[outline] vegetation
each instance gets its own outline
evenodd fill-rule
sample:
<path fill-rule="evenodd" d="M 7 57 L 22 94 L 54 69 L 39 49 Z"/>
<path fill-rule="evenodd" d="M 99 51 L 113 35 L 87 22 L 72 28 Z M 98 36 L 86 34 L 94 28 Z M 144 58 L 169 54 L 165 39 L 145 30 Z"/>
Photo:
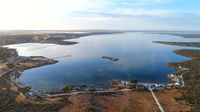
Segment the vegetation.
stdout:
<path fill-rule="evenodd" d="M 12 69 L 14 66 L 14 64 L 12 63 L 7 63 L 6 66 L 10 69 Z"/>
<path fill-rule="evenodd" d="M 58 102 L 44 103 L 41 102 L 46 100 L 42 97 L 36 97 L 32 100 L 28 102 L 21 100 L 23 101 L 19 102 L 16 101 L 17 95 L 18 97 L 21 92 L 25 92 L 29 90 L 30 90 L 30 88 L 26 88 L 12 89 L 10 88 L 13 88 L 12 84 L 9 82 L 12 82 L 10 78 L 10 76 L 11 72 L 8 72 L 8 73 L 0 77 L 0 112 L 36 112 L 34 111 L 41 112 L 56 112 L 61 108 L 65 106 L 69 103 L 67 99 L 68 98 L 61 98 L 63 99 Z M 15 73 L 16 77 L 20 75 L 20 74 L 21 73 L 17 72 Z M 34 102 L 40 102 L 38 103 L 32 103 Z"/>
<path fill-rule="evenodd" d="M 71 92 L 74 88 L 78 88 L 83 89 L 87 87 L 86 85 L 72 85 L 68 86 L 64 86 L 66 87 L 62 88 L 61 93 L 66 93 Z"/>
<path fill-rule="evenodd" d="M 90 106 L 86 107 L 86 109 L 82 112 L 95 112 L 95 107 L 93 106 Z"/>
<path fill-rule="evenodd" d="M 0 78 L 0 112 L 36 112 L 34 111 L 41 112 L 55 112 L 69 103 L 67 99 L 68 98 L 63 98 L 62 101 L 54 103 L 46 103 L 40 104 L 28 102 L 16 102 L 16 97 L 22 92 L 26 93 L 25 92 L 29 90 L 30 90 L 30 88 L 20 89 L 14 90 L 16 89 L 10 89 L 14 87 L 10 84 L 11 80 L 10 77 L 11 73 L 11 72 L 4 75 L 3 74 Z M 172 66 L 178 70 L 178 65 L 180 65 L 186 68 L 189 68 L 189 72 L 187 72 L 184 76 L 185 84 L 187 85 L 183 88 L 183 95 L 181 99 L 185 99 L 186 102 L 193 107 L 192 111 L 196 112 L 200 111 L 200 56 L 200 51 L 198 50 L 177 50 L 179 51 L 175 51 L 175 53 L 193 58 L 193 59 L 184 62 L 178 63 L 172 63 L 168 65 Z M 59 34 L 54 33 L 52 34 L 31 34 L 9 35 L 0 35 L 0 45 L 3 45 L 32 42 L 43 43 L 65 44 L 74 44 L 77 42 L 61 41 L 64 39 L 79 38 L 77 37 L 84 36 L 92 35 L 96 33 L 94 33 L 78 34 L 63 34 L 59 33 Z M 17 54 L 15 52 L 13 55 L 13 49 L 4 48 L 0 47 L 0 60 L 3 60 Z M 130 112 L 135 110 L 135 105 L 132 105 L 123 110 L 125 112 Z M 70 92 L 75 86 L 68 86 L 64 88 L 63 87 L 62 92 Z M 39 97 L 35 97 L 34 100 L 40 102 L 45 100 L 45 98 Z M 12 63 L 8 63 L 5 65 L 9 68 L 11 68 L 15 67 Z M 94 111 L 94 107 L 89 107 L 91 108 L 86 109 L 86 111 Z M 107 58 L 111 60 L 119 60 L 116 58 L 105 57 L 103 58 Z M 199 42 L 195 45 L 195 43 L 192 43 L 192 47 L 193 46 L 198 46 Z M 189 46 L 189 44 L 185 43 L 180 43 L 183 45 Z M 137 83 L 137 80 L 133 80 L 130 82 L 134 83 Z M 97 89 L 92 89 L 89 91 L 95 92 L 96 90 Z M 20 76 L 20 73 L 14 75 Z M 95 34 L 103 34 L 101 33 L 97 33 Z M 86 86 L 80 86 L 83 88 Z"/>
<path fill-rule="evenodd" d="M 178 65 L 189 69 L 189 71 L 185 73 L 184 78 L 185 83 L 185 87 L 183 89 L 182 87 L 183 93 L 183 95 L 181 99 L 184 99 L 187 103 L 193 107 L 191 111 L 198 112 L 200 111 L 200 68 L 200 50 L 190 50 L 182 49 L 184 50 L 179 50 L 173 51 L 177 54 L 193 58 L 190 60 L 178 63 L 170 63 L 169 65 L 178 70 Z"/>
<path fill-rule="evenodd" d="M 63 45 L 68 45 L 75 44 L 78 42 L 64 41 L 62 40 L 69 39 L 78 38 L 84 36 L 97 35 L 104 34 L 121 33 L 119 32 L 94 32 L 92 33 L 85 33 L 81 34 L 75 33 L 52 33 L 30 34 L 1 34 L 0 37 L 0 46 L 12 44 L 27 43 L 49 43 Z"/>
<path fill-rule="evenodd" d="M 195 47 L 200 47 L 200 42 L 170 42 L 156 41 L 152 41 L 155 43 L 165 44 L 169 45 L 182 46 Z"/>
<path fill-rule="evenodd" d="M 122 112 L 136 112 L 137 105 L 135 104 L 132 104 L 128 105 L 125 109 L 124 108 Z"/>
<path fill-rule="evenodd" d="M 15 50 L 13 49 L 7 49 L 9 48 L 0 47 L 0 60 L 3 60 L 10 57 L 14 55 L 14 54 L 11 52 Z M 15 55 L 17 55 L 16 53 Z"/>
<path fill-rule="evenodd" d="M 132 80 L 129 82 L 133 83 L 137 83 L 139 81 L 135 80 Z"/>
<path fill-rule="evenodd" d="M 93 93 L 97 91 L 97 89 L 95 88 L 90 88 L 90 92 Z"/>
<path fill-rule="evenodd" d="M 17 54 L 14 49 L 2 48 L 0 47 L 1 49 L 1 54 L 0 52 L 1 57 L 1 61 L 0 64 L 5 65 L 10 70 L 6 73 L 4 72 L 0 73 L 0 112 L 36 112 L 34 111 L 41 112 L 55 112 L 59 110 L 61 108 L 65 106 L 69 103 L 67 99 L 67 98 L 64 97 L 59 99 L 55 101 L 52 100 L 54 99 L 49 99 L 49 100 L 43 97 L 36 97 L 38 96 L 31 98 L 33 97 L 24 96 L 22 93 L 27 93 L 25 92 L 30 91 L 30 88 L 28 87 L 24 87 L 26 88 L 21 87 L 17 88 L 16 83 L 13 83 L 13 78 L 12 80 L 11 76 L 18 77 L 22 74 L 21 73 L 17 71 L 14 70 L 18 69 L 20 70 L 25 69 L 29 67 L 36 66 L 41 66 L 49 63 L 47 62 L 44 62 L 38 61 L 38 63 L 35 63 L 31 66 L 26 65 L 26 61 L 8 62 L 7 62 L 4 60 L 12 56 L 17 56 Z M 21 93 L 23 95 L 23 96 L 19 103 L 19 101 L 17 101 L 18 95 L 19 97 Z M 29 61 L 31 62 L 33 57 L 31 58 L 30 56 Z M 53 59 L 52 62 L 49 62 L 50 63 L 54 63 Z M 2 54 L 3 51 L 4 54 Z"/>
<path fill-rule="evenodd" d="M 196 47 L 200 47 L 200 42 L 173 42 L 159 41 L 152 41 L 155 43 L 165 44 L 170 45 L 181 46 Z M 200 34 L 180 34 L 166 33 L 158 33 L 161 34 L 170 35 L 175 36 L 179 36 L 185 38 L 200 38 Z"/>
<path fill-rule="evenodd" d="M 61 92 L 65 93 L 70 92 L 71 92 L 74 87 L 77 87 L 75 86 L 67 86 L 63 88 L 62 88 Z"/>
<path fill-rule="evenodd" d="M 171 35 L 176 36 L 180 36 L 186 38 L 200 38 L 200 34 L 168 34 Z"/>

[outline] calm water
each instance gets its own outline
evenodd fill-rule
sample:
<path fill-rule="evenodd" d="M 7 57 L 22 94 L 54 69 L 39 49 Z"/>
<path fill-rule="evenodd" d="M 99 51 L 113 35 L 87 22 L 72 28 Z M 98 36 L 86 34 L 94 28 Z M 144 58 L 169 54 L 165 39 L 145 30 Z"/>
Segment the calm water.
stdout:
<path fill-rule="evenodd" d="M 59 90 L 65 86 L 68 85 L 85 84 L 91 87 L 101 87 L 105 88 L 110 87 L 111 81 L 112 79 L 116 79 L 127 80 L 136 79 L 142 82 L 149 82 L 166 83 L 170 80 L 167 78 L 167 74 L 176 71 L 166 65 L 167 63 L 172 62 L 177 62 L 186 60 L 188 58 L 174 54 L 172 51 L 177 49 L 186 48 L 152 43 L 152 41 L 194 41 L 200 41 L 197 39 L 188 39 L 174 36 L 154 34 L 136 33 L 124 33 L 122 34 L 101 35 L 84 37 L 78 39 L 74 39 L 71 41 L 76 41 L 80 44 L 66 46 L 49 44 L 42 44 L 28 43 L 24 44 L 10 45 L 11 48 L 15 48 L 19 51 L 19 55 L 28 56 L 45 56 L 49 58 L 59 57 L 60 56 L 71 55 L 70 57 L 62 58 L 58 59 L 60 63 L 45 66 L 24 71 L 22 75 L 18 79 L 21 83 L 30 86 L 36 90 L 51 91 L 55 91 Z M 116 57 L 120 59 L 116 63 L 109 60 L 102 59 L 101 56 L 105 56 Z"/>

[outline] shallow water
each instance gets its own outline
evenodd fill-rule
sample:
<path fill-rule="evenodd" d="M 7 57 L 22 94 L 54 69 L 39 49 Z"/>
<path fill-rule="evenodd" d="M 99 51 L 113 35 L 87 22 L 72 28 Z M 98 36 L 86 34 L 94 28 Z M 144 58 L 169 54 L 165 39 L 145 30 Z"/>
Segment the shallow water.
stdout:
<path fill-rule="evenodd" d="M 28 43 L 24 44 L 8 45 L 12 48 L 16 48 L 19 52 L 19 55 L 28 56 L 43 56 L 51 58 L 62 56 L 71 55 L 70 57 L 60 58 L 59 63 L 31 69 L 24 71 L 22 75 L 17 80 L 25 85 L 32 86 L 32 88 L 36 90 L 51 91 L 57 91 L 67 85 L 72 85 L 83 84 L 87 85 L 91 87 L 101 87 L 105 88 L 110 87 L 112 78 L 113 79 L 129 80 L 136 79 L 141 82 L 167 83 L 169 80 L 166 75 L 173 72 L 176 71 L 165 65 L 170 62 L 177 62 L 187 60 L 188 58 L 174 54 L 172 51 L 178 49 L 189 48 L 191 47 L 181 47 L 152 43 L 152 41 L 194 41 L 199 41 L 199 39 L 191 39 L 183 38 L 175 36 L 154 34 L 136 33 L 123 33 L 119 34 L 99 35 L 84 37 L 77 39 L 71 39 L 71 41 L 76 41 L 80 43 L 73 45 L 69 45 L 65 46 L 61 45 Z M 101 58 L 100 57 L 105 56 L 116 57 L 120 60 L 115 62 Z"/>

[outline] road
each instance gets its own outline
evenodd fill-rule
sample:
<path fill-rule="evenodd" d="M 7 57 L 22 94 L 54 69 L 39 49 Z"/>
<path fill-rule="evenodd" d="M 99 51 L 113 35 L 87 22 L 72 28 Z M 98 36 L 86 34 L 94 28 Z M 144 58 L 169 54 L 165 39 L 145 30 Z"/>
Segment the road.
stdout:
<path fill-rule="evenodd" d="M 83 94 L 86 92 L 72 92 L 74 93 L 69 93 L 57 94 L 53 95 L 47 94 L 47 97 L 53 97 L 66 96 L 79 94 Z M 161 112 L 165 112 L 158 100 L 154 93 L 152 88 L 149 88 L 149 90 L 151 93 L 155 101 Z M 123 89 L 121 90 L 114 90 L 116 91 L 112 90 L 101 91 L 97 91 L 94 93 L 107 93 L 120 92 L 131 91 L 131 89 Z"/>
<path fill-rule="evenodd" d="M 153 91 L 153 89 L 149 88 L 149 90 L 151 93 L 153 97 L 156 102 L 156 103 L 159 108 L 161 112 L 165 112 L 158 100 Z"/>
<path fill-rule="evenodd" d="M 66 96 L 79 94 L 83 94 L 86 92 L 74 92 L 72 93 L 68 93 L 58 94 L 52 95 L 48 94 L 45 96 L 50 97 L 55 97 Z M 96 94 L 101 93 L 107 93 L 120 92 L 131 91 L 131 89 L 124 89 L 120 90 L 114 90 L 116 91 L 112 90 L 100 91 L 93 92 L 96 93 L 98 93 Z"/>
<path fill-rule="evenodd" d="M 185 84 L 183 78 L 184 73 L 183 72 L 180 76 L 182 79 L 182 86 L 186 85 Z"/>

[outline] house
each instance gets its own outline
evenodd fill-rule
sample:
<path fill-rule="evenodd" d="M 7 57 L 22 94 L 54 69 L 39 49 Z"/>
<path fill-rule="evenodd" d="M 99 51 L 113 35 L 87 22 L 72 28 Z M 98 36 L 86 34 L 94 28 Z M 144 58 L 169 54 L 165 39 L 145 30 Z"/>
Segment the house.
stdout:
<path fill-rule="evenodd" d="M 183 70 L 186 71 L 190 69 L 182 67 L 181 67 L 180 64 L 178 68 Z"/>
<path fill-rule="evenodd" d="M 190 69 L 187 68 L 182 68 L 182 70 L 186 71 Z"/>
<path fill-rule="evenodd" d="M 162 84 L 158 84 L 156 87 L 156 89 L 164 89 L 166 87 Z"/>
<path fill-rule="evenodd" d="M 177 86 L 181 86 L 181 83 L 180 82 L 176 82 L 175 85 Z"/>
<path fill-rule="evenodd" d="M 136 85 L 134 89 L 133 87 L 132 90 L 141 91 L 147 91 L 148 89 L 146 86 L 142 85 Z"/>
<path fill-rule="evenodd" d="M 121 81 L 121 84 L 125 85 L 129 85 L 131 83 L 128 81 Z"/>
<path fill-rule="evenodd" d="M 148 88 L 151 88 L 155 85 L 148 84 L 144 84 L 144 86 Z"/>
<path fill-rule="evenodd" d="M 174 88 L 176 86 L 173 84 L 167 84 L 167 88 L 170 89 L 170 88 Z"/>
<path fill-rule="evenodd" d="M 37 97 L 37 96 L 41 97 L 45 97 L 45 95 L 34 92 L 26 92 L 25 95 L 28 96 Z"/>

